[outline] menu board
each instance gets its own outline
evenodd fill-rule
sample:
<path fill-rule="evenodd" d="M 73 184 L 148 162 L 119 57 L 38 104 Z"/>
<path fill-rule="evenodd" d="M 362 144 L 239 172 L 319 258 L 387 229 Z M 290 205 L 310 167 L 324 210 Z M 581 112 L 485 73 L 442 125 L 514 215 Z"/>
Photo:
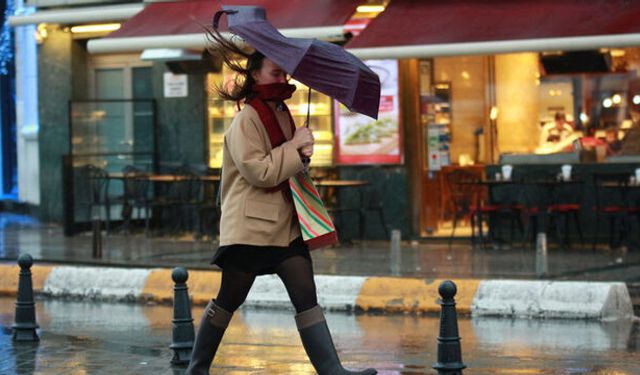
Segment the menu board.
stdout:
<path fill-rule="evenodd" d="M 336 140 L 336 164 L 402 164 L 401 135 L 399 124 L 398 66 L 397 60 L 369 60 L 364 62 L 380 77 L 381 85 L 381 93 L 378 120 L 349 111 L 346 107 L 336 102 L 335 136 Z"/>

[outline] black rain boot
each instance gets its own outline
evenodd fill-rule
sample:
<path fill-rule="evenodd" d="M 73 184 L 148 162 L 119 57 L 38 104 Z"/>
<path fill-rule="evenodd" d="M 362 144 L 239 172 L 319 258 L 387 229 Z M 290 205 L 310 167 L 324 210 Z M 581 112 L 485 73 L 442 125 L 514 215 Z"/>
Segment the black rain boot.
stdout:
<path fill-rule="evenodd" d="M 370 375 L 377 374 L 376 370 L 371 368 L 361 371 L 350 371 L 343 368 L 340 362 L 321 308 L 318 304 L 315 307 L 297 314 L 295 318 L 302 342 L 306 352 L 314 367 L 319 375 L 344 375 L 348 374 L 363 375 Z"/>
<path fill-rule="evenodd" d="M 208 375 L 210 367 L 226 329 L 231 319 L 233 314 L 216 305 L 214 300 L 211 300 L 204 311 L 195 340 L 190 362 L 185 375 Z"/>

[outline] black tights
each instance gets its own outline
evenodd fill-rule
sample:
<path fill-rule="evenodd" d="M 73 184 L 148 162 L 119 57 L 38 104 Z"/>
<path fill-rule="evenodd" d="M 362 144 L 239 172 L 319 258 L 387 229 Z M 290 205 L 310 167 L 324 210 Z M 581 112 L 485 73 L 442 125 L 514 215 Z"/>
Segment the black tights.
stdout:
<path fill-rule="evenodd" d="M 276 273 L 283 282 L 285 286 L 291 301 L 298 313 L 305 311 L 317 305 L 316 289 L 313 274 L 313 268 L 310 260 L 302 256 L 294 256 L 283 261 L 276 269 Z M 221 307 L 230 312 L 234 312 L 244 302 L 257 275 L 229 268 L 224 268 L 222 274 L 222 279 L 216 302 Z"/>

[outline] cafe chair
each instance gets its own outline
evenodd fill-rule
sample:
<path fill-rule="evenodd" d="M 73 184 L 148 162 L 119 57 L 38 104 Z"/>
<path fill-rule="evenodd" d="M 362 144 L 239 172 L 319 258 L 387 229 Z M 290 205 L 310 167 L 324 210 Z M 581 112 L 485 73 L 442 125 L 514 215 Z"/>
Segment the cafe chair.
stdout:
<path fill-rule="evenodd" d="M 557 174 L 544 170 L 533 170 L 523 177 L 524 208 L 523 215 L 526 220 L 523 242 L 535 244 L 537 233 L 542 230 L 548 233 L 550 229 L 555 228 L 558 243 L 564 247 L 570 247 L 569 224 L 573 224 L 577 231 L 582 245 L 584 245 L 584 238 L 579 214 L 582 208 L 582 189 L 581 185 L 572 184 L 562 185 L 562 182 L 557 181 Z M 580 180 L 580 177 L 574 174 L 574 179 Z"/>
<path fill-rule="evenodd" d="M 595 192 L 595 204 L 592 208 L 596 218 L 595 229 L 593 234 L 592 247 L 595 250 L 598 240 L 600 227 L 600 223 L 603 219 L 608 221 L 608 233 L 607 242 L 610 248 L 614 248 L 620 245 L 627 238 L 629 222 L 627 203 L 625 198 L 625 192 L 629 174 L 625 173 L 594 173 L 592 176 L 593 185 Z"/>
<path fill-rule="evenodd" d="M 110 233 L 111 215 L 111 207 L 119 198 L 109 195 L 109 177 L 107 171 L 94 165 L 87 165 L 81 168 L 80 172 L 86 182 L 89 189 L 81 189 L 86 195 L 84 201 L 88 209 L 88 220 L 101 219 L 101 211 L 104 210 L 105 214 L 105 228 L 107 233 Z"/>
<path fill-rule="evenodd" d="M 485 243 L 483 225 L 490 222 L 490 217 L 498 212 L 499 206 L 486 203 L 486 192 L 484 187 L 480 182 L 478 175 L 464 170 L 454 170 L 446 175 L 445 183 L 449 193 L 450 206 L 452 210 L 452 229 L 449 241 L 449 248 L 451 248 L 458 222 L 462 219 L 469 221 L 471 228 L 471 241 L 472 245 L 478 241 L 481 246 Z M 491 239 L 493 234 L 489 231 L 488 235 Z"/>
<path fill-rule="evenodd" d="M 173 172 L 175 181 L 172 184 L 172 192 L 166 203 L 171 207 L 174 214 L 172 216 L 176 222 L 175 228 L 179 231 L 193 231 L 196 225 L 194 223 L 197 219 L 197 211 L 198 207 L 201 202 L 200 198 L 202 185 L 198 175 L 188 168 L 180 168 Z"/>
<path fill-rule="evenodd" d="M 525 230 L 523 218 L 525 211 L 523 192 L 522 176 L 518 175 L 519 170 L 514 169 L 512 173 L 512 184 L 490 186 L 486 194 L 488 203 L 483 204 L 477 208 L 477 214 L 480 224 L 479 229 L 482 229 L 482 222 L 487 218 L 489 230 L 488 235 L 491 242 L 505 242 L 510 246 L 512 246 L 516 238 L 520 239 L 524 236 Z M 505 228 L 501 223 L 508 220 L 508 241 L 499 236 L 503 234 L 500 229 Z M 521 234 L 518 238 L 515 234 L 516 230 Z M 482 241 L 483 234 L 480 233 Z"/>
<path fill-rule="evenodd" d="M 220 208 L 217 203 L 216 199 L 220 186 L 220 182 L 200 181 L 199 202 L 197 206 L 198 213 L 197 236 L 200 237 L 207 235 L 211 238 L 214 238 L 219 232 L 219 224 L 221 213 Z"/>
<path fill-rule="evenodd" d="M 359 235 L 362 240 L 364 237 L 368 218 L 372 216 L 372 212 L 376 214 L 387 238 L 390 238 L 390 234 L 389 227 L 385 219 L 384 206 L 384 201 L 390 181 L 390 175 L 386 171 L 378 169 L 368 169 L 361 171 L 358 175 L 358 179 L 368 181 L 369 185 L 363 187 L 361 193 L 361 206 L 358 212 L 360 216 Z"/>
<path fill-rule="evenodd" d="M 448 244 L 451 249 L 457 226 L 459 220 L 463 219 L 470 222 L 471 230 L 471 237 L 472 245 L 475 241 L 475 221 L 478 210 L 479 195 L 481 191 L 481 186 L 477 184 L 477 177 L 469 172 L 460 170 L 455 170 L 446 175 L 445 181 L 448 194 L 452 219 L 452 229 Z"/>
<path fill-rule="evenodd" d="M 581 246 L 584 247 L 584 237 L 581 224 L 580 215 L 582 208 L 583 184 L 565 184 L 558 182 L 554 187 L 552 192 L 551 203 L 547 209 L 549 216 L 549 225 L 555 226 L 557 238 L 560 246 L 567 248 L 571 247 L 569 224 L 572 223 L 576 230 L 580 240 Z M 572 178 L 578 181 L 582 181 L 584 177 L 574 173 Z"/>
<path fill-rule="evenodd" d="M 123 181 L 124 189 L 122 215 L 124 222 L 124 226 L 125 232 L 129 232 L 130 226 L 137 208 L 138 218 L 142 217 L 144 212 L 145 228 L 145 235 L 149 234 L 151 216 L 152 194 L 150 187 L 150 183 L 148 179 L 149 173 L 133 166 L 126 166 L 123 170 L 124 177 Z"/>

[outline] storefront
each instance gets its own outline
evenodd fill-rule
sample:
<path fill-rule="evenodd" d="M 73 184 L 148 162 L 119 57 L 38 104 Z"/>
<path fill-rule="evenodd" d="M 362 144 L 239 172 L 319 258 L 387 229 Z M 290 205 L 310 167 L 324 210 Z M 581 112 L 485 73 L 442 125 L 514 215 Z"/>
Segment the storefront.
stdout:
<path fill-rule="evenodd" d="M 362 59 L 396 58 L 400 67 L 399 85 L 405 150 L 404 157 L 408 180 L 412 232 L 421 236 L 450 235 L 452 217 L 447 176 L 455 170 L 463 169 L 481 178 L 496 171 L 496 164 L 513 164 L 519 173 L 533 165 L 559 173 L 561 164 L 578 164 L 581 170 L 618 169 L 630 174 L 638 165 L 640 154 L 636 137 L 640 98 L 638 90 L 640 29 L 631 19 L 640 13 L 638 5 L 622 1 L 585 3 L 541 1 L 535 2 L 516 1 L 497 5 L 493 2 L 423 2 L 395 0 L 346 47 Z M 565 114 L 568 136 L 553 140 L 553 126 L 555 114 Z"/>
<path fill-rule="evenodd" d="M 380 116 L 377 121 L 347 112 L 328 97 L 314 92 L 308 104 L 306 88 L 300 86 L 289 105 L 298 124 L 303 122 L 308 109 L 317 142 L 313 173 L 345 179 L 368 178 L 381 193 L 388 227 L 402 230 L 404 238 L 449 235 L 451 218 L 446 177 L 450 171 L 463 169 L 480 176 L 493 173 L 496 163 L 555 163 L 557 168 L 572 157 L 574 162 L 603 161 L 603 145 L 584 136 L 623 138 L 632 126 L 640 100 L 637 96 L 640 32 L 633 19 L 638 6 L 623 1 L 583 4 L 543 2 L 513 2 L 496 7 L 494 2 L 427 2 L 394 0 L 345 47 L 367 62 L 380 75 L 382 86 Z M 112 33 L 103 38 L 74 36 L 67 26 L 80 21 L 67 20 L 59 26 L 45 26 L 48 35 L 40 42 L 38 62 L 40 97 L 48 98 L 40 111 L 42 217 L 46 220 L 59 220 L 62 212 L 60 198 L 63 188 L 59 178 L 61 156 L 70 150 L 68 100 L 100 99 L 95 88 L 119 74 L 123 96 L 131 100 L 133 93 L 156 102 L 157 168 L 168 169 L 187 164 L 215 170 L 220 166 L 222 136 L 238 107 L 217 99 L 215 88 L 232 78 L 222 65 L 203 52 L 206 45 L 202 27 L 209 24 L 213 11 L 209 1 L 198 0 L 182 2 L 153 2 Z M 320 38 L 345 43 L 344 31 L 360 1 L 284 2 L 252 1 L 267 8 L 268 19 L 287 36 Z M 573 135 L 566 144 L 547 147 L 540 142 L 542 127 L 551 122 L 557 111 L 565 114 Z M 639 153 L 624 142 L 617 156 L 610 155 L 608 167 L 615 158 L 632 160 Z M 387 236 L 375 220 L 367 224 L 366 236 L 373 239 Z M 574 146 L 592 148 L 592 152 L 563 152 Z M 608 18 L 597 17 L 607 11 Z M 347 194 L 343 199 L 357 199 Z"/>

